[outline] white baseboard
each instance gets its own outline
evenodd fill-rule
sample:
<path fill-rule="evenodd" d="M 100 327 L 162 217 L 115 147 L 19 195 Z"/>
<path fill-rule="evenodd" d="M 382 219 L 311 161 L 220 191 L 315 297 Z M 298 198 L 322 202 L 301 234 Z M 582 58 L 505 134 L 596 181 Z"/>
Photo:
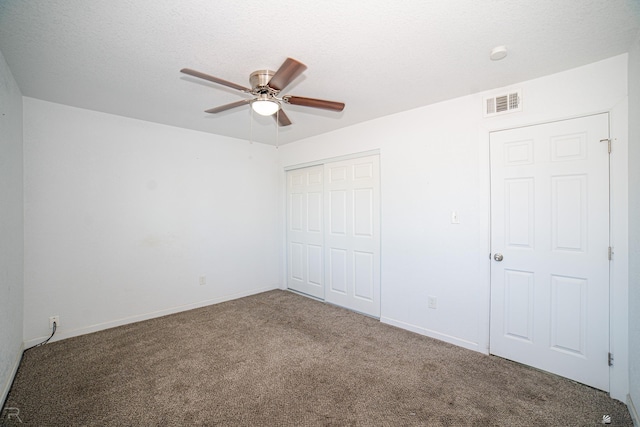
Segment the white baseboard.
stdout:
<path fill-rule="evenodd" d="M 192 303 L 143 314 L 137 315 L 89 326 L 68 331 L 59 331 L 51 338 L 50 342 L 54 342 L 73 337 L 108 329 L 115 327 L 138 322 L 167 315 L 220 303 L 261 293 L 272 290 L 279 289 L 279 285 L 274 285 L 268 287 L 256 289 Z M 27 349 L 36 345 L 46 340 L 49 336 L 45 336 L 24 341 L 23 348 Z"/>
<path fill-rule="evenodd" d="M 398 327 L 404 329 L 426 336 L 471 350 L 487 354 L 477 343 L 466 340 L 456 337 L 444 334 L 431 330 L 386 317 L 381 317 L 380 320 L 383 323 Z"/>
<path fill-rule="evenodd" d="M 0 395 L 0 410 L 2 409 L 14 380 L 16 374 L 20 363 L 22 358 L 22 355 L 24 351 L 24 346 L 25 345 L 21 344 L 20 349 L 14 362 L 13 366 L 5 384 L 2 384 L 2 391 Z"/>
<path fill-rule="evenodd" d="M 640 418 L 637 411 L 633 401 L 631 397 L 631 395 L 627 395 L 627 406 L 629 411 L 635 427 L 640 427 Z"/>

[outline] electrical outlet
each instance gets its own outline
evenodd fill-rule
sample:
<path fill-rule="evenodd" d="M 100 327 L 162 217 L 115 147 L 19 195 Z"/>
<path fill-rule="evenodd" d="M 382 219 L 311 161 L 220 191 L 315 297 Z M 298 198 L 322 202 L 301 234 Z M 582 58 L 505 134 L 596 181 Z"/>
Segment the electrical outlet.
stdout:
<path fill-rule="evenodd" d="M 200 276 L 199 279 L 199 284 L 202 286 L 206 284 L 206 276 Z"/>
<path fill-rule="evenodd" d="M 427 304 L 428 308 L 433 309 L 437 309 L 437 298 L 433 296 L 428 296 L 427 300 Z"/>
<path fill-rule="evenodd" d="M 53 325 L 55 321 L 56 324 L 56 328 L 59 328 L 60 326 L 59 314 L 55 316 L 53 316 L 49 317 L 49 329 L 53 329 Z"/>

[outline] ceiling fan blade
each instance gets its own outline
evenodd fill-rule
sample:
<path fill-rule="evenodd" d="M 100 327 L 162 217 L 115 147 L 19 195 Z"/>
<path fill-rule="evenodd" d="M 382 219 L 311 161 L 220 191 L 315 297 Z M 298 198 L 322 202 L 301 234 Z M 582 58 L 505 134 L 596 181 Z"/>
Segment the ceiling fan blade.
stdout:
<path fill-rule="evenodd" d="M 279 126 L 288 126 L 292 124 L 291 120 L 288 117 L 285 113 L 283 109 L 279 109 L 279 111 L 275 114 L 273 116 L 276 120 Z"/>
<path fill-rule="evenodd" d="M 241 91 L 250 92 L 250 89 L 245 87 L 213 76 L 194 70 L 188 68 L 184 68 L 180 70 L 181 72 L 192 76 L 210 81 L 219 84 Z"/>
<path fill-rule="evenodd" d="M 346 105 L 344 103 L 304 97 L 294 96 L 287 95 L 282 98 L 284 102 L 294 105 L 298 105 L 308 107 L 324 109 L 335 111 L 342 111 Z"/>
<path fill-rule="evenodd" d="M 208 113 L 212 113 L 213 114 L 222 112 L 231 109 L 245 105 L 250 103 L 252 101 L 249 99 L 244 99 L 246 100 L 236 101 L 236 102 L 209 109 L 204 112 Z"/>
<path fill-rule="evenodd" d="M 288 57 L 269 81 L 268 86 L 279 91 L 285 88 L 289 84 L 307 68 L 307 66 L 296 60 Z"/>

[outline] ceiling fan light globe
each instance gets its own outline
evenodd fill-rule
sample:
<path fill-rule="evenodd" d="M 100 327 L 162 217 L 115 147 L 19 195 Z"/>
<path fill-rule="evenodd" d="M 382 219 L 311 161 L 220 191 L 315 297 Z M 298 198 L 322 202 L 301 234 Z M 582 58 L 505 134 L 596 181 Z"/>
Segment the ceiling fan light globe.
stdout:
<path fill-rule="evenodd" d="M 279 107 L 278 103 L 270 100 L 257 100 L 253 101 L 251 105 L 253 110 L 259 115 L 268 116 L 272 115 L 278 111 Z"/>

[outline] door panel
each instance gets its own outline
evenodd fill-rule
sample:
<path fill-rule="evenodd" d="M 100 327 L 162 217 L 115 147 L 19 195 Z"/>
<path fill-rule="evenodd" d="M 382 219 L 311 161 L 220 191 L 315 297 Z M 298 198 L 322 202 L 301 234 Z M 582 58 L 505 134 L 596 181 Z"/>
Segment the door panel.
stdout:
<path fill-rule="evenodd" d="M 609 368 L 607 363 L 609 347 L 609 161 L 607 144 L 599 141 L 608 138 L 608 114 L 593 116 L 491 133 L 490 140 L 491 162 L 491 237 L 492 255 L 503 254 L 503 261 L 491 260 L 491 310 L 490 349 L 491 353 L 561 375 L 603 390 L 609 390 Z"/>
<path fill-rule="evenodd" d="M 307 200 L 308 212 L 307 216 L 308 220 L 308 231 L 318 233 L 322 233 L 322 222 L 323 216 L 322 207 L 323 205 L 322 200 L 323 196 L 322 192 L 318 191 L 319 192 L 307 192 Z"/>
<path fill-rule="evenodd" d="M 506 244 L 510 247 L 533 248 L 534 224 L 534 183 L 532 178 L 525 178 L 523 179 L 505 179 L 505 222 Z"/>
<path fill-rule="evenodd" d="M 307 248 L 308 282 L 319 287 L 323 286 L 323 280 L 322 280 L 324 272 L 323 263 L 323 250 L 322 246 L 308 244 Z"/>
<path fill-rule="evenodd" d="M 328 264 L 330 282 L 329 285 L 329 293 L 339 293 L 343 295 L 347 295 L 347 251 L 343 249 L 333 248 L 329 248 L 329 266 Z"/>
<path fill-rule="evenodd" d="M 504 284 L 505 294 L 504 312 L 505 316 L 505 335 L 511 338 L 532 342 L 533 338 L 533 294 L 534 288 L 533 277 L 533 273 L 523 271 L 505 270 L 505 280 Z"/>
<path fill-rule="evenodd" d="M 370 302 L 374 302 L 374 254 L 369 252 L 354 251 L 353 257 L 354 273 L 354 297 L 366 300 Z"/>
<path fill-rule="evenodd" d="M 325 298 L 329 302 L 376 317 L 380 317 L 380 248 L 379 225 L 379 155 L 325 164 L 325 221 L 327 225 L 326 241 L 327 265 L 326 276 L 329 281 Z"/>
<path fill-rule="evenodd" d="M 551 330 L 551 348 L 560 351 L 567 351 L 576 355 L 585 356 L 586 328 L 586 297 L 587 283 L 585 279 L 559 276 L 553 275 L 551 279 L 551 305 L 552 309 Z"/>
<path fill-rule="evenodd" d="M 373 207 L 374 197 L 372 188 L 366 188 L 364 189 L 358 189 L 354 190 L 354 234 L 357 236 L 362 236 L 372 238 L 373 236 Z"/>
<path fill-rule="evenodd" d="M 552 238 L 552 249 L 556 251 L 573 251 L 586 252 L 585 244 L 587 243 L 587 223 L 586 219 L 587 211 L 587 175 L 577 175 L 573 176 L 551 177 L 552 220 L 551 224 Z"/>
<path fill-rule="evenodd" d="M 323 166 L 317 166 L 287 172 L 287 214 L 288 271 L 287 284 L 289 288 L 318 298 L 324 299 L 324 217 Z"/>
<path fill-rule="evenodd" d="M 346 225 L 347 217 L 347 192 L 344 190 L 335 190 L 333 191 L 329 191 L 330 222 L 329 233 L 333 235 L 340 235 L 344 236 L 346 233 L 347 223 Z"/>
<path fill-rule="evenodd" d="M 305 268 L 303 259 L 304 247 L 302 243 L 295 242 L 291 242 L 289 246 L 290 258 L 289 266 L 290 274 L 290 279 L 298 281 L 302 281 L 304 278 L 304 270 Z"/>

